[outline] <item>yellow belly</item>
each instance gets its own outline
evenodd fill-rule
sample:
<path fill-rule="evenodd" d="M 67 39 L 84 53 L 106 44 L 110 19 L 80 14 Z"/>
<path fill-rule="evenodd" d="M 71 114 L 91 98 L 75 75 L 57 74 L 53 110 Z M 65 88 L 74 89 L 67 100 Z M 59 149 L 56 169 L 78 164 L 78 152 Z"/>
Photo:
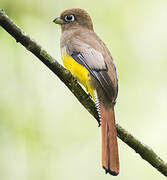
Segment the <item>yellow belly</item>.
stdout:
<path fill-rule="evenodd" d="M 62 53 L 62 58 L 64 65 L 66 68 L 67 69 L 76 77 L 81 84 L 83 84 L 86 89 L 92 97 L 94 100 L 94 90 L 91 85 L 90 78 L 90 74 L 88 70 L 83 66 L 77 62 L 69 55 L 65 53 L 63 55 Z"/>

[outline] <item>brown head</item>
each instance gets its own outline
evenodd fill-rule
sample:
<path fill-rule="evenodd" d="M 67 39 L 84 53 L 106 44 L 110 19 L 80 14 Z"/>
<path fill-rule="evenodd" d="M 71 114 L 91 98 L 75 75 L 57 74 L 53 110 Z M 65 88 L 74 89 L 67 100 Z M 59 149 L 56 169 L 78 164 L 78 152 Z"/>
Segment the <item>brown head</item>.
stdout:
<path fill-rule="evenodd" d="M 79 27 L 91 30 L 93 30 L 93 24 L 91 19 L 89 15 L 85 10 L 77 8 L 74 8 L 72 9 L 65 10 L 65 11 L 61 13 L 60 17 L 57 17 L 53 22 L 57 24 L 61 25 L 62 32 L 69 29 L 74 28 L 81 28 Z"/>

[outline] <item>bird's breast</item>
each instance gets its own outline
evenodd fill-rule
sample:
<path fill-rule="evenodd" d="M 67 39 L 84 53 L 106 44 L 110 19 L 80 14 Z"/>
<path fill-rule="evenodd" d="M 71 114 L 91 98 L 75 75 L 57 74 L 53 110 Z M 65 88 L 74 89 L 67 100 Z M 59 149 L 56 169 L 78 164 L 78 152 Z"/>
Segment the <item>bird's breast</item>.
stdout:
<path fill-rule="evenodd" d="M 91 83 L 91 77 L 89 71 L 83 66 L 73 59 L 66 51 L 67 50 L 62 50 L 61 55 L 62 53 L 62 57 L 63 63 L 66 68 L 67 69 L 75 76 L 80 83 L 84 85 L 84 86 L 92 97 L 93 99 L 94 97 L 94 90 Z"/>

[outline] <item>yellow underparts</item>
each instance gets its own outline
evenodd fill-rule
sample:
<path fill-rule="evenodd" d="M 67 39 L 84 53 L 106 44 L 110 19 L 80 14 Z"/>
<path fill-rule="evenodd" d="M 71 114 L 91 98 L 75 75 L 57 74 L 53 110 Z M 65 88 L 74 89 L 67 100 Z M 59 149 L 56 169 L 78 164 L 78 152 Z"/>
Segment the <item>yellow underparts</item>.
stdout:
<path fill-rule="evenodd" d="M 62 58 L 64 65 L 66 68 L 67 69 L 74 75 L 81 84 L 83 84 L 86 89 L 92 97 L 94 100 L 94 90 L 91 85 L 90 76 L 90 74 L 88 70 L 83 66 L 74 60 L 71 56 L 66 53 L 64 53 L 63 55 L 62 53 Z"/>

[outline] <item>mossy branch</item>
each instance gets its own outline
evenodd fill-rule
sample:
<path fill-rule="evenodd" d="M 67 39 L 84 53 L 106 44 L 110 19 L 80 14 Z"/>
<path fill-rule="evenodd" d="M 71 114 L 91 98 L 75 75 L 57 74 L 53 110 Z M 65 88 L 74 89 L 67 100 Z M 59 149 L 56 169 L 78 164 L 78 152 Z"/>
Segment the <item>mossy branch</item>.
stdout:
<path fill-rule="evenodd" d="M 85 92 L 68 70 L 67 70 L 62 66 L 52 57 L 38 44 L 33 40 L 24 32 L 7 16 L 3 10 L 0 10 L 0 23 L 1 27 L 5 29 L 9 34 L 15 38 L 17 42 L 21 43 L 25 48 L 31 52 L 47 66 L 53 73 L 57 75 L 60 79 L 69 89 L 75 96 L 79 101 L 95 118 L 98 122 L 99 124 L 98 115 L 94 103 L 87 93 Z M 160 172 L 164 175 L 167 176 L 167 164 L 149 147 L 145 145 L 138 140 L 119 125 L 117 123 L 117 133 L 119 138 L 138 153 L 145 160 L 158 170 Z"/>

